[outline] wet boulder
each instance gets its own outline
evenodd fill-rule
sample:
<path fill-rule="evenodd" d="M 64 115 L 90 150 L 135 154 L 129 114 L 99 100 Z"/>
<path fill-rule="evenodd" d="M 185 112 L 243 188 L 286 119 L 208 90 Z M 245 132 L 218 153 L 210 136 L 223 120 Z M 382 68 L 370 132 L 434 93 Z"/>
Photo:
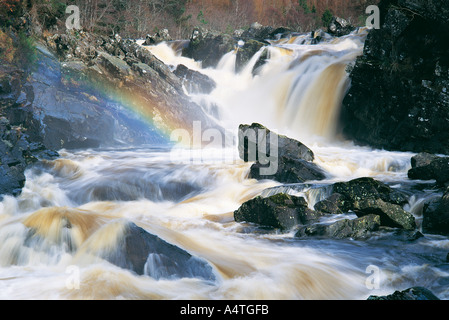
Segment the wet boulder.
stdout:
<path fill-rule="evenodd" d="M 411 158 L 411 162 L 412 168 L 408 172 L 408 178 L 415 180 L 436 180 L 438 184 L 443 184 L 449 181 L 449 157 L 440 157 L 432 154 L 426 153 L 420 153 Z"/>
<path fill-rule="evenodd" d="M 445 235 L 449 235 L 449 190 L 447 190 L 441 198 L 436 198 L 426 203 L 423 208 L 423 214 L 422 229 L 424 233 L 439 234 Z"/>
<path fill-rule="evenodd" d="M 386 184 L 370 177 L 363 177 L 344 182 L 335 183 L 332 187 L 332 193 L 337 193 L 343 195 L 347 202 L 344 204 L 350 207 L 354 207 L 354 202 L 369 199 L 380 199 L 386 202 L 399 205 L 403 205 L 407 203 L 407 199 L 405 195 L 398 191 L 390 187 Z"/>
<path fill-rule="evenodd" d="M 249 125 L 240 125 L 238 134 L 239 144 L 238 142 L 239 157 L 246 162 L 250 161 L 255 162 L 250 170 L 249 178 L 260 179 L 272 179 L 284 183 L 292 183 L 303 182 L 313 180 L 323 180 L 326 176 L 324 171 L 312 162 L 314 159 L 314 153 L 306 146 L 298 141 L 282 135 L 278 135 L 262 125 L 257 123 Z"/>
<path fill-rule="evenodd" d="M 409 300 L 413 301 L 420 300 L 441 300 L 436 296 L 429 290 L 425 288 L 421 287 L 413 287 L 402 291 L 395 291 L 393 294 L 385 296 L 371 296 L 366 300 L 389 300 L 393 301 L 402 300 Z"/>
<path fill-rule="evenodd" d="M 338 193 L 333 193 L 332 195 L 325 199 L 318 202 L 314 205 L 314 210 L 322 212 L 328 214 L 341 214 L 346 212 L 349 211 L 350 207 L 348 206 L 344 196 Z"/>
<path fill-rule="evenodd" d="M 382 199 L 371 199 L 366 199 L 355 201 L 352 210 L 360 217 L 373 214 L 378 215 L 380 218 L 381 225 L 395 228 L 399 228 L 407 230 L 414 230 L 416 227 L 415 219 L 413 215 L 405 210 L 399 205 L 383 201 Z"/>
<path fill-rule="evenodd" d="M 140 275 L 146 275 L 157 279 L 198 278 L 211 281 L 215 279 L 213 268 L 205 261 L 193 256 L 186 251 L 165 241 L 157 236 L 149 233 L 145 230 L 132 223 L 127 223 L 124 231 L 115 248 L 104 257 L 108 261 L 122 268 L 128 269 Z"/>
<path fill-rule="evenodd" d="M 323 215 L 310 209 L 309 209 L 306 201 L 303 197 L 298 197 L 282 193 L 280 193 L 266 198 L 259 196 L 242 204 L 239 209 L 234 212 L 234 218 L 236 222 L 245 222 L 254 223 L 263 226 L 288 230 L 300 224 L 308 224 L 313 222 Z"/>
<path fill-rule="evenodd" d="M 342 219 L 330 224 L 315 224 L 308 226 L 300 227 L 294 236 L 299 238 L 308 237 L 320 237 L 336 239 L 346 239 L 344 238 L 361 239 L 366 238 L 370 233 L 379 229 L 380 224 L 380 216 L 372 214 L 353 219 Z"/>
<path fill-rule="evenodd" d="M 265 180 L 275 180 L 284 183 L 297 183 L 311 181 L 318 181 L 326 178 L 325 172 L 315 164 L 301 159 L 295 159 L 283 156 L 284 157 L 277 158 L 270 162 L 269 166 L 276 168 L 275 172 L 271 172 L 271 168 L 266 171 L 268 166 L 257 162 L 251 166 L 248 178 L 250 179 Z"/>

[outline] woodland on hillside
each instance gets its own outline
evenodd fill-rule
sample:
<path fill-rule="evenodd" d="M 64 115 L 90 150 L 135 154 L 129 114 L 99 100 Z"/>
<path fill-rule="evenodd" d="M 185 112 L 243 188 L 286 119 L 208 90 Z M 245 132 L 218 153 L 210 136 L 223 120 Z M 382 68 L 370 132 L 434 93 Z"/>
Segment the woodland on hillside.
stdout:
<path fill-rule="evenodd" d="M 41 30 L 57 31 L 64 27 L 64 19 L 68 14 L 64 11 L 68 5 L 77 5 L 80 10 L 81 25 L 85 30 L 111 34 L 118 33 L 126 37 L 144 37 L 161 29 L 167 29 L 172 37 L 179 39 L 188 37 L 193 27 L 200 26 L 222 32 L 232 33 L 236 29 L 248 27 L 255 22 L 276 27 L 280 26 L 287 27 L 295 31 L 304 32 L 325 26 L 332 16 L 337 16 L 347 19 L 351 24 L 358 25 L 364 23 L 366 17 L 365 10 L 368 5 L 376 4 L 378 0 L 247 0 L 0 0 L 0 25 L 5 26 L 11 23 L 12 18 L 26 16 L 36 29 Z"/>

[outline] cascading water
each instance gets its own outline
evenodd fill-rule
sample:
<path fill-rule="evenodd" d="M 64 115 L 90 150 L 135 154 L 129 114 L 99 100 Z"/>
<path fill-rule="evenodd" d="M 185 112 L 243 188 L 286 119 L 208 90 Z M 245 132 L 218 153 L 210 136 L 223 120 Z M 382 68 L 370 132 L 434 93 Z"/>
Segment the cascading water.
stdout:
<path fill-rule="evenodd" d="M 436 257 L 449 249 L 447 240 L 437 237 L 427 237 L 418 243 L 407 243 L 380 236 L 372 241 L 332 240 L 299 240 L 289 233 L 255 232 L 251 226 L 234 222 L 233 213 L 242 203 L 259 195 L 267 195 L 276 190 L 305 196 L 311 206 L 326 193 L 307 185 L 283 186 L 274 181 L 254 181 L 246 178 L 250 165 L 238 159 L 235 145 L 229 148 L 229 158 L 209 150 L 203 150 L 200 161 L 189 158 L 193 153 L 179 153 L 187 157 L 173 162 L 172 149 L 146 147 L 121 150 L 84 150 L 73 152 L 61 150 L 61 159 L 43 162 L 27 171 L 27 181 L 22 194 L 15 198 L 6 196 L 0 206 L 0 299 L 289 299 L 365 299 L 372 294 L 381 294 L 416 285 L 426 286 L 442 298 L 448 298 L 446 287 L 449 277 L 445 264 L 435 263 Z M 411 154 L 361 148 L 338 138 L 336 125 L 341 101 L 350 83 L 346 69 L 362 51 L 366 31 L 360 30 L 350 35 L 336 39 L 328 38 L 319 44 L 310 44 L 306 35 L 277 41 L 258 52 L 239 73 L 235 72 L 235 52 L 226 53 L 216 68 L 203 69 L 200 63 L 182 57 L 166 43 L 147 48 L 171 67 L 183 64 L 212 78 L 218 85 L 210 94 L 190 94 L 191 98 L 232 132 L 239 124 L 258 122 L 277 132 L 300 140 L 311 148 L 316 156 L 315 162 L 331 175 L 322 184 L 368 176 L 396 185 L 410 185 L 407 176 Z M 164 264 L 159 255 L 150 254 L 145 264 L 144 274 L 138 275 L 104 258 L 122 241 L 129 222 L 208 263 L 214 274 L 213 280 L 200 277 L 158 278 L 167 273 L 168 269 L 156 269 Z M 424 192 L 411 198 L 408 208 L 419 219 L 424 198 L 429 196 Z M 370 266 L 379 267 L 379 288 L 369 287 Z M 253 69 L 265 48 L 269 51 L 269 60 L 253 74 Z M 204 270 L 192 270 L 201 275 Z"/>

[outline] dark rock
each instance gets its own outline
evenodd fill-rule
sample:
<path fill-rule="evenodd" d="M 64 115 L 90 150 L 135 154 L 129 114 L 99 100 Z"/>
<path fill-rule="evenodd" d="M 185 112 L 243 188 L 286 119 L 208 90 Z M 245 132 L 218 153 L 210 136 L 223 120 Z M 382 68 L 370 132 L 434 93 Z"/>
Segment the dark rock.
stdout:
<path fill-rule="evenodd" d="M 346 182 L 339 182 L 334 184 L 332 188 L 333 193 L 337 193 L 343 195 L 346 199 L 347 203 L 344 204 L 349 208 L 353 208 L 356 201 L 372 199 L 380 199 L 386 202 L 399 205 L 405 205 L 407 202 L 407 198 L 399 192 L 391 188 L 386 184 L 369 177 L 362 177 Z"/>
<path fill-rule="evenodd" d="M 447 190 L 441 198 L 434 199 L 426 203 L 423 208 L 423 212 L 422 231 L 425 233 L 449 235 L 449 190 Z"/>
<path fill-rule="evenodd" d="M 344 196 L 338 193 L 334 193 L 329 197 L 328 198 L 323 200 L 316 203 L 314 207 L 315 210 L 318 211 L 328 214 L 341 214 L 347 212 L 350 208 L 347 204 Z"/>
<path fill-rule="evenodd" d="M 25 133 L 22 127 L 11 126 L 9 122 L 6 118 L 2 117 L 0 119 L 0 199 L 5 195 L 11 195 L 16 196 L 20 194 L 25 182 L 25 175 L 24 173 L 28 166 L 38 161 L 37 155 L 38 156 L 42 157 L 45 152 L 53 153 L 49 150 L 46 150 L 41 143 L 34 142 L 30 142 L 30 138 Z"/>
<path fill-rule="evenodd" d="M 367 215 L 375 214 L 380 216 L 380 221 L 382 226 L 386 226 L 396 228 L 402 228 L 408 230 L 413 230 L 416 228 L 415 217 L 410 213 L 405 211 L 401 206 L 394 204 L 386 202 L 380 199 L 372 199 L 369 198 L 360 200 L 354 202 L 354 206 L 352 210 L 360 217 Z"/>
<path fill-rule="evenodd" d="M 380 225 L 385 226 L 410 230 L 416 229 L 415 219 L 413 215 L 402 208 L 407 202 L 407 197 L 398 191 L 391 188 L 387 185 L 372 178 L 364 177 L 345 182 L 339 182 L 332 185 L 332 193 L 330 197 L 317 203 L 314 209 L 324 213 L 335 214 L 346 213 L 352 210 L 358 217 L 362 217 L 373 214 L 380 216 Z"/>
<path fill-rule="evenodd" d="M 436 180 L 438 184 L 443 184 L 449 181 L 449 157 L 439 157 L 435 155 L 426 153 L 421 153 L 411 158 L 412 168 L 408 172 L 408 178 L 416 180 Z"/>
<path fill-rule="evenodd" d="M 117 242 L 116 247 L 104 257 L 108 261 L 122 268 L 128 269 L 140 275 L 147 275 L 157 279 L 196 278 L 207 280 L 215 280 L 215 276 L 212 268 L 207 262 L 195 257 L 178 247 L 168 243 L 160 238 L 147 232 L 133 223 L 127 223 L 124 233 L 121 238 Z"/>
<path fill-rule="evenodd" d="M 248 178 L 250 179 L 267 180 L 275 180 L 282 183 L 294 183 L 310 181 L 318 181 L 326 178 L 325 172 L 315 164 L 301 159 L 296 159 L 284 156 L 271 160 L 268 165 L 263 165 L 259 162 L 257 162 L 251 166 Z M 273 167 L 276 172 L 273 173 Z"/>
<path fill-rule="evenodd" d="M 286 157 L 296 159 L 302 159 L 306 161 L 314 161 L 314 156 L 313 151 L 300 142 L 282 135 L 278 135 L 262 125 L 257 123 L 254 123 L 250 125 L 240 125 L 238 134 L 239 140 L 238 148 L 240 158 L 245 161 L 259 161 L 259 156 L 265 156 Z M 271 152 L 271 146 L 277 144 L 277 149 Z"/>
<path fill-rule="evenodd" d="M 182 50 L 182 55 L 193 59 L 197 61 L 202 61 L 202 68 L 216 67 L 223 56 L 236 48 L 236 42 L 230 35 L 222 34 L 212 31 L 207 31 L 201 28 L 195 28 L 192 33 L 189 45 Z"/>
<path fill-rule="evenodd" d="M 274 40 L 275 36 L 285 30 L 275 29 L 273 27 L 269 26 L 264 26 L 257 22 L 255 22 L 247 29 L 242 33 L 241 38 L 245 40 L 249 40 L 250 39 L 258 41 L 264 43 L 268 44 L 269 42 L 266 40 Z"/>
<path fill-rule="evenodd" d="M 175 75 L 182 79 L 184 85 L 189 93 L 193 93 L 194 94 L 198 93 L 207 94 L 211 93 L 216 87 L 215 81 L 209 77 L 197 71 L 192 70 L 188 68 L 185 65 L 179 64 L 174 72 Z"/>
<path fill-rule="evenodd" d="M 393 300 L 391 301 L 398 300 L 441 300 L 434 295 L 431 291 L 425 288 L 421 287 L 413 287 L 402 291 L 395 291 L 393 294 L 385 296 L 370 296 L 367 300 Z"/>
<path fill-rule="evenodd" d="M 246 222 L 255 223 L 262 226 L 266 226 L 276 228 L 283 230 L 288 230 L 300 224 L 308 224 L 317 220 L 322 214 L 309 209 L 307 203 L 304 198 L 285 194 L 283 192 L 275 195 L 265 198 L 259 196 L 242 204 L 239 209 L 234 212 L 234 219 L 238 222 Z"/>
<path fill-rule="evenodd" d="M 333 17 L 328 27 L 328 33 L 335 36 L 340 37 L 348 34 L 355 30 L 355 27 L 351 25 L 348 21 L 339 17 Z"/>
<path fill-rule="evenodd" d="M 236 57 L 236 72 L 240 72 L 251 59 L 260 49 L 266 45 L 266 44 L 263 43 L 256 40 L 254 40 L 250 39 L 250 40 L 244 42 L 243 46 L 239 46 L 237 50 Z M 261 60 L 256 67 L 255 65 L 255 68 L 259 67 L 263 64 Z"/>
<path fill-rule="evenodd" d="M 323 170 L 313 163 L 314 155 L 310 149 L 299 141 L 274 133 L 265 127 L 254 122 L 252 125 L 240 125 L 238 135 L 239 142 L 238 146 L 240 158 L 245 161 L 255 161 L 250 170 L 249 178 L 262 179 L 273 179 L 283 183 L 289 183 L 302 182 L 312 180 L 323 180 L 326 176 Z"/>
<path fill-rule="evenodd" d="M 309 226 L 301 227 L 294 236 L 298 237 L 321 237 L 337 239 L 351 238 L 354 239 L 362 239 L 367 237 L 373 231 L 378 231 L 380 224 L 380 216 L 372 214 L 374 215 L 367 215 L 363 217 L 354 219 L 343 219 L 328 225 L 320 224 L 316 224 Z"/>
<path fill-rule="evenodd" d="M 361 144 L 392 150 L 449 154 L 449 118 L 445 115 L 449 114 L 449 33 L 448 22 L 449 2 L 440 0 L 431 2 L 424 0 L 384 0 L 379 4 L 381 21 L 380 29 L 372 29 L 367 36 L 363 55 L 358 58 L 350 74 L 351 86 L 343 102 L 341 117 L 342 129 L 345 136 Z"/>

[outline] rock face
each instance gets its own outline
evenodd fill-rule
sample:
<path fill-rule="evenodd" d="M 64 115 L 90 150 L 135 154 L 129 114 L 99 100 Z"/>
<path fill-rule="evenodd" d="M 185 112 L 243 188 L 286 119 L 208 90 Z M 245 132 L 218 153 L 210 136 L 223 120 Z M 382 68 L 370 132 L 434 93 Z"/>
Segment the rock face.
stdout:
<path fill-rule="evenodd" d="M 449 154 L 449 120 L 446 116 L 449 112 L 449 30 L 447 22 L 449 17 L 449 2 L 441 0 L 429 2 L 425 0 L 385 0 L 380 3 L 381 28 L 370 31 L 366 40 L 363 55 L 358 58 L 350 74 L 351 87 L 343 102 L 341 117 L 342 130 L 346 137 L 370 146 L 392 150 Z"/>
<path fill-rule="evenodd" d="M 0 120 L 0 198 L 3 198 L 2 195 L 11 195 L 15 196 L 21 193 L 21 190 L 25 183 L 25 177 L 24 172 L 28 165 L 37 161 L 36 156 L 38 152 L 44 150 L 42 144 L 30 142 L 29 138 L 21 127 L 13 127 L 6 118 L 2 117 Z"/>
<path fill-rule="evenodd" d="M 281 193 L 267 198 L 257 197 L 244 203 L 239 209 L 234 212 L 234 219 L 238 222 L 251 222 L 262 226 L 266 226 L 286 230 L 290 229 L 300 224 L 308 224 L 318 219 L 322 214 L 309 209 L 304 198 Z"/>
<path fill-rule="evenodd" d="M 398 300 L 441 300 L 434 295 L 431 291 L 425 288 L 421 287 L 413 287 L 402 291 L 395 291 L 393 294 L 385 296 L 370 296 L 367 300 L 389 300 L 393 301 Z"/>
<path fill-rule="evenodd" d="M 323 170 L 313 163 L 314 155 L 312 151 L 306 146 L 300 142 L 282 135 L 278 135 L 262 125 L 255 123 L 249 125 L 239 125 L 239 156 L 243 161 L 255 161 L 250 170 L 249 178 L 260 179 L 272 179 L 284 183 L 293 183 L 324 179 L 326 176 Z"/>
<path fill-rule="evenodd" d="M 105 145 L 150 143 L 155 144 L 167 142 L 172 128 L 184 129 L 190 132 L 194 121 L 201 121 L 203 128 L 220 128 L 183 91 L 182 80 L 172 72 L 170 68 L 144 48 L 130 40 L 124 40 L 119 37 L 106 37 L 82 32 L 76 36 L 70 33 L 62 35 L 57 34 L 46 38 L 46 45 L 49 49 L 43 48 L 39 65 L 49 71 L 33 75 L 36 79 L 33 83 L 36 98 L 33 102 L 33 113 L 37 114 L 36 110 L 41 110 L 41 119 L 47 131 L 45 136 L 52 139 L 46 143 L 55 148 L 75 148 Z"/>
<path fill-rule="evenodd" d="M 117 266 L 131 270 L 140 275 L 147 275 L 157 279 L 190 278 L 200 278 L 206 280 L 215 280 L 215 276 L 212 268 L 207 262 L 195 257 L 178 247 L 168 243 L 160 238 L 147 232 L 133 223 L 128 223 L 122 239 L 117 242 L 117 247 L 104 258 Z"/>

